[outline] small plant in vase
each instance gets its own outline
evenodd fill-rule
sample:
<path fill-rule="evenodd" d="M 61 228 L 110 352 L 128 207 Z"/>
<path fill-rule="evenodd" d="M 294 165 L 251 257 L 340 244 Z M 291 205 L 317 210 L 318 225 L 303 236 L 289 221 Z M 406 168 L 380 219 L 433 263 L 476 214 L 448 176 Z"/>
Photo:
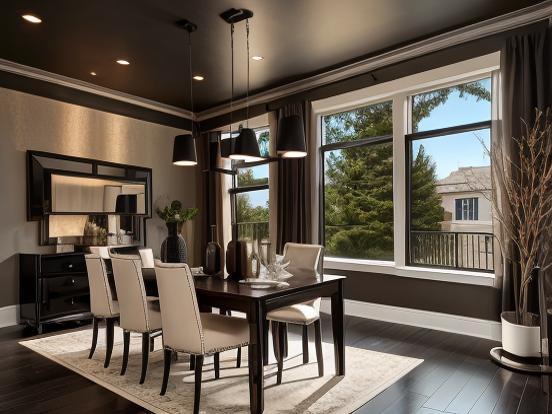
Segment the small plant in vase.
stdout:
<path fill-rule="evenodd" d="M 197 215 L 199 210 L 196 208 L 183 208 L 182 203 L 178 200 L 174 200 L 162 208 L 156 207 L 156 214 L 165 222 L 168 232 L 168 236 L 163 242 L 161 248 L 161 260 L 168 263 L 187 263 L 187 246 L 185 241 L 181 234 L 182 225 L 187 221 L 192 219 Z"/>

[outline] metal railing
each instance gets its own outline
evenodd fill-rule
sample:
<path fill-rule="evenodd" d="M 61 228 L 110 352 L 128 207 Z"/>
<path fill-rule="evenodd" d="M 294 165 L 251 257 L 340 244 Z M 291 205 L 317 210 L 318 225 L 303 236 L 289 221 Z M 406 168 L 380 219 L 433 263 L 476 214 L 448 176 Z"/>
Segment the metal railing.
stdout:
<path fill-rule="evenodd" d="M 494 271 L 494 239 L 492 233 L 466 232 L 424 231 L 410 231 L 410 264 L 425 265 L 454 268 L 454 269 L 483 271 L 490 272 Z"/>
<path fill-rule="evenodd" d="M 269 235 L 269 225 L 268 221 L 264 222 L 242 222 L 236 224 L 238 233 L 238 240 L 251 241 L 256 237 L 258 239 L 267 239 Z"/>

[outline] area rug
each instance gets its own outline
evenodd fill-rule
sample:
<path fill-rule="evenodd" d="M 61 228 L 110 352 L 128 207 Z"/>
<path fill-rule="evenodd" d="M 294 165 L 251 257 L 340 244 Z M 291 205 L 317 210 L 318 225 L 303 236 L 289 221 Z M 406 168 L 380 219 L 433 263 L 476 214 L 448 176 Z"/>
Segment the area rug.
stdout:
<path fill-rule="evenodd" d="M 346 376 L 335 378 L 333 344 L 323 343 L 325 375 L 319 378 L 313 342 L 310 346 L 310 363 L 302 364 L 301 341 L 289 340 L 289 357 L 285 360 L 282 385 L 276 385 L 276 367 L 272 353 L 270 363 L 265 369 L 265 413 L 291 414 L 308 413 L 338 414 L 351 412 L 358 408 L 420 364 L 423 360 L 350 347 L 346 347 Z M 128 368 L 125 376 L 119 376 L 122 357 L 122 331 L 117 328 L 112 359 L 109 368 L 103 369 L 105 333 L 101 330 L 98 336 L 98 346 L 92 359 L 87 358 L 91 341 L 92 330 L 80 330 L 19 342 L 24 346 L 114 392 L 154 413 L 191 413 L 193 407 L 194 385 L 193 371 L 189 370 L 188 356 L 182 354 L 172 366 L 168 389 L 165 396 L 159 396 L 163 369 L 163 359 L 160 337 L 155 340 L 155 351 L 151 353 L 146 380 L 143 385 L 138 385 L 141 363 L 141 336 L 132 334 Z M 206 358 L 204 365 L 200 412 L 212 414 L 249 413 L 247 351 L 245 347 L 242 351 L 242 368 L 236 368 L 236 350 L 221 353 L 221 370 L 220 379 L 214 379 L 212 358 Z"/>

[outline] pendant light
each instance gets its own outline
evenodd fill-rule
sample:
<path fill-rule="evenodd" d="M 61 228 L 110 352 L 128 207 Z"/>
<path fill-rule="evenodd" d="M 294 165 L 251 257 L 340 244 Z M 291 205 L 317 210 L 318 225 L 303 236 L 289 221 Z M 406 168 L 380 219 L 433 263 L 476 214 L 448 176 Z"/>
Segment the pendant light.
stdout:
<path fill-rule="evenodd" d="M 248 127 L 249 113 L 249 100 L 250 70 L 249 53 L 250 55 L 249 38 L 250 33 L 249 24 L 249 18 L 253 15 L 250 11 L 242 9 L 239 12 L 242 18 L 238 20 L 235 16 L 234 19 L 229 21 L 231 25 L 231 31 L 232 79 L 231 117 L 232 115 L 232 106 L 234 75 L 234 44 L 233 40 L 234 28 L 234 22 L 241 20 L 245 17 L 246 25 L 247 55 L 247 80 L 246 103 L 246 127 L 241 129 L 239 134 L 234 143 L 234 147 L 229 157 L 229 159 L 246 161 L 250 162 L 262 160 L 255 132 L 254 130 Z"/>
<path fill-rule="evenodd" d="M 194 123 L 192 118 L 192 133 L 190 134 L 179 135 L 174 138 L 173 155 L 173 164 L 179 166 L 193 166 L 197 165 L 197 158 L 194 134 Z M 193 97 L 192 62 L 192 56 L 191 33 L 198 29 L 195 24 L 184 19 L 177 22 L 176 25 L 188 31 L 189 70 L 190 88 L 191 112 L 194 113 Z"/>
<path fill-rule="evenodd" d="M 303 123 L 301 117 L 296 115 L 280 118 L 278 123 L 277 140 L 277 153 L 283 158 L 301 158 L 307 156 L 305 135 Z"/>

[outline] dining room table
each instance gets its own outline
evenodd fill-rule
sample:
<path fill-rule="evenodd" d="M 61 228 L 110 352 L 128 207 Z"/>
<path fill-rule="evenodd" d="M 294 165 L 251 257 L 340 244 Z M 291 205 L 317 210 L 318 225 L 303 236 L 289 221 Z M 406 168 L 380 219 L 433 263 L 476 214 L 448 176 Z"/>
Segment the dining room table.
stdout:
<path fill-rule="evenodd" d="M 344 301 L 343 292 L 345 277 L 321 273 L 312 270 L 287 268 L 287 272 L 293 275 L 281 285 L 260 288 L 235 280 L 217 276 L 199 275 L 194 276 L 195 287 L 199 306 L 203 309 L 215 308 L 243 312 L 247 317 L 250 335 L 248 357 L 250 396 L 250 410 L 255 414 L 264 412 L 264 362 L 268 353 L 268 344 L 264 338 L 268 338 L 264 331 L 268 327 L 265 322 L 267 313 L 275 309 L 320 298 L 331 298 L 331 313 L 335 363 L 335 376 L 345 376 L 344 315 Z M 144 268 L 142 272 L 147 295 L 157 296 L 157 287 L 154 269 Z"/>

